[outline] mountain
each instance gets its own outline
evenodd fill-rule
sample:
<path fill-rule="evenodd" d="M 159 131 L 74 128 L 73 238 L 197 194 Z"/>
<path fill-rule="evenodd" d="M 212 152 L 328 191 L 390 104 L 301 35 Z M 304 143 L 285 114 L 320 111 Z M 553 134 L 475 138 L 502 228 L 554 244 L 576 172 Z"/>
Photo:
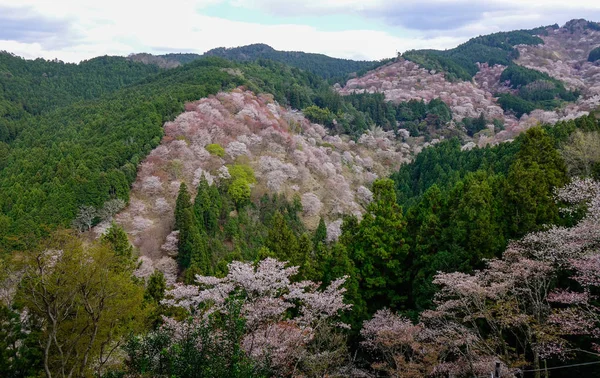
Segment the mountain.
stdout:
<path fill-rule="evenodd" d="M 61 106 L 66 106 L 78 101 L 94 99 L 111 93 L 161 71 L 158 67 L 134 62 L 121 57 L 103 56 L 84 61 L 79 64 L 64 63 L 59 61 L 50 61 L 42 59 L 26 60 L 6 52 L 0 52 L 0 102 L 12 112 L 24 112 L 36 115 Z M 7 116 L 6 109 L 2 115 Z M 11 117 L 16 116 L 12 113 Z"/>
<path fill-rule="evenodd" d="M 243 85 L 258 92 L 263 88 L 285 103 L 287 86 L 310 87 L 310 80 L 304 73 L 281 66 L 277 70 L 251 65 L 239 66 L 218 58 L 205 58 L 187 65 L 155 74 L 159 68 L 128 61 L 124 59 L 105 59 L 74 65 L 36 61 L 13 60 L 20 65 L 7 66 L 11 71 L 5 71 L 1 79 L 8 83 L 3 92 L 8 111 L 0 119 L 0 131 L 7 130 L 5 140 L 0 142 L 0 207 L 1 211 L 0 248 L 13 249 L 25 248 L 26 239 L 35 240 L 46 227 L 69 226 L 81 206 L 102 207 L 105 202 L 116 197 L 127 201 L 131 183 L 135 179 L 137 166 L 151 150 L 161 142 L 164 122 L 183 111 L 183 103 L 214 94 L 223 89 Z M 96 98 L 82 101 L 82 97 L 91 93 L 102 84 L 111 89 L 137 77 L 133 73 L 126 78 L 119 78 L 118 73 L 122 65 L 148 71 L 144 79 L 118 90 L 108 91 Z M 27 104 L 35 99 L 41 104 L 40 111 L 29 113 Z M 99 63 L 93 75 L 83 76 L 80 71 Z M 67 70 L 65 74 L 52 72 L 51 68 Z M 72 80 L 71 70 L 79 74 Z M 105 70 L 111 71 L 112 75 L 103 75 Z M 47 80 L 42 73 L 50 73 Z M 29 90 L 35 95 L 27 96 Z"/>
<path fill-rule="evenodd" d="M 567 358 L 582 366 L 580 376 L 591 376 L 598 360 L 600 306 L 592 294 L 600 291 L 600 118 L 596 112 L 600 105 L 600 27 L 591 21 L 573 20 L 564 25 L 479 36 L 449 51 L 415 50 L 385 62 L 355 62 L 313 54 L 277 51 L 265 45 L 213 50 L 205 55 L 179 54 L 99 57 L 78 64 L 22 59 L 3 52 L 0 58 L 0 376 L 99 376 L 255 377 L 486 376 L 496 367 L 507 377 L 544 366 L 562 368 Z"/>
<path fill-rule="evenodd" d="M 500 33 L 475 38 L 454 49 L 445 51 L 423 50 L 407 52 L 393 62 L 388 63 L 360 77 L 351 79 L 343 86 L 336 87 L 340 94 L 346 95 L 356 93 L 382 93 L 388 101 L 394 102 L 416 100 L 430 101 L 438 97 L 451 108 L 455 125 L 475 136 L 474 142 L 481 146 L 513 138 L 527 128 L 539 122 L 553 123 L 562 119 L 570 119 L 594 110 L 600 105 L 598 93 L 599 66 L 588 59 L 592 50 L 600 45 L 600 32 L 597 24 L 583 20 L 574 20 L 561 27 L 553 26 L 523 31 Z M 480 117 L 480 126 L 473 127 L 473 120 Z"/>
<path fill-rule="evenodd" d="M 322 54 L 309 53 L 293 51 L 278 51 L 265 44 L 253 44 L 251 45 L 232 48 L 216 48 L 208 51 L 201 55 L 190 53 L 173 53 L 154 56 L 150 54 L 133 54 L 128 57 L 136 61 L 155 64 L 162 67 L 175 66 L 179 64 L 185 64 L 202 57 L 215 56 L 238 62 L 250 62 L 262 59 L 266 59 L 286 64 L 315 74 L 325 79 L 342 80 L 351 74 L 362 73 L 382 63 L 373 61 L 358 61 L 346 59 L 333 58 Z"/>
<path fill-rule="evenodd" d="M 293 51 L 278 51 L 265 44 L 253 44 L 251 45 L 233 48 L 218 48 L 210 50 L 203 55 L 208 56 L 217 56 L 236 61 L 252 61 L 258 59 L 268 59 L 290 65 L 316 74 L 326 79 L 343 77 L 349 74 L 371 69 L 379 63 L 372 61 L 358 61 L 346 59 L 332 58 L 322 54 L 308 53 Z"/>

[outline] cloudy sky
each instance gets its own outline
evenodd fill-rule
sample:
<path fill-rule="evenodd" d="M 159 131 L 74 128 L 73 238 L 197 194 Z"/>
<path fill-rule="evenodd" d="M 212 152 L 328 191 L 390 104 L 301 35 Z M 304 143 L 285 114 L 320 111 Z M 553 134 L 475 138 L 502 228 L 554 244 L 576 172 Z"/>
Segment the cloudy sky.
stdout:
<path fill-rule="evenodd" d="M 450 48 L 474 36 L 498 31 L 528 28 L 557 23 L 561 25 L 572 18 L 583 18 L 600 22 L 600 1 L 560 0 L 504 0 L 500 1 L 448 0 L 157 0 L 0 0 L 0 49 L 28 58 L 40 57 L 75 62 L 101 55 L 127 55 L 134 52 L 165 53 L 172 52 L 190 52 L 201 53 L 215 47 L 232 47 L 255 43 L 266 43 L 279 50 L 295 50 L 323 53 L 331 56 L 355 59 L 379 59 L 393 57 L 398 52 L 416 48 Z"/>

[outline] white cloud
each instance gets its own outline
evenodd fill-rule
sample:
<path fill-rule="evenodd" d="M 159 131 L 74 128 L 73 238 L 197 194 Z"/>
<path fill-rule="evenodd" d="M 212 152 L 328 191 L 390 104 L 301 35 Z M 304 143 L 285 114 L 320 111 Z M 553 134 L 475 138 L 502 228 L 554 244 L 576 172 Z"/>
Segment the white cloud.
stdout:
<path fill-rule="evenodd" d="M 14 0 L 0 0 L 0 48 L 30 58 L 41 56 L 49 59 L 58 58 L 65 61 L 78 61 L 100 55 L 126 55 L 133 52 L 147 52 L 156 53 L 180 51 L 201 53 L 211 48 L 224 46 L 229 47 L 261 42 L 282 50 L 298 50 L 323 53 L 333 56 L 347 58 L 378 59 L 392 57 L 399 51 L 415 48 L 451 48 L 473 36 L 503 30 L 534 27 L 557 22 L 561 24 L 572 18 L 600 18 L 600 3 L 576 0 L 566 3 L 562 0 L 531 1 L 515 0 L 476 2 L 461 0 L 371 0 L 174 0 L 163 2 L 108 0 L 102 2 L 86 0 L 49 1 L 45 0 L 20 0 L 16 6 Z M 202 15 L 202 8 L 216 3 L 224 3 L 284 15 L 295 16 L 299 14 L 328 15 L 352 15 L 371 20 L 379 19 L 387 25 L 387 31 L 364 30 L 326 31 L 310 26 L 290 24 L 283 16 L 279 25 L 266 25 L 234 21 Z M 10 18 L 10 31 L 2 16 Z"/>
<path fill-rule="evenodd" d="M 57 58 L 66 61 L 78 61 L 100 55 L 123 55 L 142 51 L 156 53 L 168 51 L 184 51 L 201 53 L 211 48 L 223 46 L 237 46 L 261 42 L 266 43 L 277 49 L 316 52 L 344 58 L 379 59 L 393 57 L 396 52 L 425 45 L 436 48 L 452 47 L 462 40 L 451 37 L 432 38 L 427 41 L 417 38 L 401 38 L 385 32 L 368 30 L 322 31 L 310 26 L 289 24 L 265 25 L 232 21 L 203 15 L 197 12 L 199 3 L 190 1 L 170 2 L 158 7 L 142 7 L 138 4 L 126 3 L 122 5 L 118 2 L 106 3 L 101 7 L 96 3 L 72 2 L 67 6 L 48 7 L 45 2 L 26 0 L 23 4 L 36 7 L 24 9 L 58 19 L 69 25 L 68 33 L 62 38 L 73 41 L 70 45 L 58 47 L 46 40 L 27 43 L 22 41 L 0 40 L 0 48 L 29 58 L 41 56 L 50 59 Z"/>

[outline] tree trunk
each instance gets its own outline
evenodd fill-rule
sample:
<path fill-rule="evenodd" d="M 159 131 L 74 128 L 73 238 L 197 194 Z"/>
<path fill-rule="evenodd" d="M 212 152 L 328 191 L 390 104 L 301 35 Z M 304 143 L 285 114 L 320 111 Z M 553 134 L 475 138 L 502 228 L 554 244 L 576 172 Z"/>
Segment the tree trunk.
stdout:
<path fill-rule="evenodd" d="M 534 367 L 535 373 L 534 377 L 537 378 L 541 378 L 540 363 L 539 353 L 538 352 L 534 350 Z"/>

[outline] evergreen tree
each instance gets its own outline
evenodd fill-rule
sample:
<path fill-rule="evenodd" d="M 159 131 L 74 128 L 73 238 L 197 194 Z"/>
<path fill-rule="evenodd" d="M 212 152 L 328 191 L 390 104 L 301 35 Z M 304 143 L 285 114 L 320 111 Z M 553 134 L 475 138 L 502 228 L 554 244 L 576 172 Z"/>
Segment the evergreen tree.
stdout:
<path fill-rule="evenodd" d="M 150 276 L 148 280 L 147 286 L 144 295 L 144 299 L 148 301 L 153 301 L 156 303 L 160 303 L 161 300 L 164 299 L 166 288 L 166 283 L 163 272 L 156 270 Z"/>
<path fill-rule="evenodd" d="M 181 228 L 184 216 L 185 210 L 192 207 L 190 195 L 188 191 L 187 186 L 184 182 L 182 182 L 179 189 L 178 196 L 176 200 L 175 215 L 175 230 L 180 230 Z"/>
<path fill-rule="evenodd" d="M 298 239 L 292 230 L 290 229 L 281 212 L 277 211 L 273 216 L 267 238 L 264 245 L 272 252 L 277 259 L 291 261 L 300 261 Z"/>
<path fill-rule="evenodd" d="M 198 269 L 204 274 L 208 274 L 209 270 L 209 261 L 202 234 L 198 228 L 193 209 L 189 208 L 183 210 L 180 220 L 179 230 L 178 255 L 178 261 L 183 268 L 189 268 L 193 262 Z"/>
<path fill-rule="evenodd" d="M 406 223 L 403 217 L 401 209 L 396 202 L 396 197 L 393 180 L 383 179 L 374 182 L 373 187 L 374 201 L 369 205 L 368 210 L 359 224 L 355 225 L 355 221 L 350 220 L 346 223 L 342 237 L 342 241 L 357 268 L 359 287 L 359 291 L 367 304 L 368 312 L 372 313 L 378 309 L 387 306 L 398 309 L 403 308 L 406 304 L 409 279 L 409 273 L 406 265 L 409 249 L 409 245 L 405 242 L 406 230 Z"/>
<path fill-rule="evenodd" d="M 352 304 L 352 312 L 346 315 L 344 319 L 347 322 L 356 330 L 360 329 L 362 321 L 368 317 L 366 302 L 361 294 L 358 279 L 358 272 L 344 244 L 340 243 L 334 243 L 331 247 L 326 249 L 325 254 L 321 260 L 322 281 L 325 286 L 332 282 L 332 281 L 341 277 L 348 276 L 344 286 L 347 290 L 345 296 L 345 302 Z"/>
<path fill-rule="evenodd" d="M 300 274 L 303 279 L 308 280 L 318 280 L 317 273 L 317 269 L 318 267 L 315 254 L 314 255 L 313 245 L 309 235 L 305 233 L 298 238 L 298 248 L 297 259 L 290 262 L 294 265 L 300 265 Z"/>
<path fill-rule="evenodd" d="M 517 154 L 517 159 L 511 166 L 507 178 L 505 207 L 509 217 L 506 227 L 510 236 L 515 238 L 520 237 L 531 231 L 537 230 L 546 224 L 555 223 L 558 219 L 558 209 L 552 196 L 554 189 L 563 185 L 568 181 L 565 164 L 559 153 L 554 146 L 553 141 L 541 127 L 535 127 L 528 130 L 523 137 L 520 150 Z"/>
<path fill-rule="evenodd" d="M 198 189 L 197 194 L 195 198 L 193 207 L 196 220 L 198 221 L 198 225 L 199 229 L 205 232 L 208 232 L 208 220 L 210 212 L 210 207 L 211 201 L 209 191 L 209 186 L 204 176 L 203 176 L 200 181 L 198 185 Z"/>
<path fill-rule="evenodd" d="M 424 194 L 418 205 L 410 208 L 407 214 L 407 228 L 410 239 L 412 267 L 411 278 L 412 287 L 411 292 L 411 303 L 418 309 L 428 308 L 436 288 L 432 281 L 433 277 L 439 269 L 437 262 L 446 254 L 441 250 L 444 246 L 442 237 L 444 212 L 446 205 L 442 197 L 442 193 L 437 185 L 433 185 Z"/>
<path fill-rule="evenodd" d="M 479 171 L 467 175 L 464 180 L 455 185 L 449 196 L 448 205 L 450 212 L 448 225 L 445 231 L 449 242 L 459 246 L 464 250 L 463 267 L 454 267 L 455 270 L 468 271 L 478 266 L 484 258 L 491 258 L 500 253 L 505 245 L 497 216 L 499 211 L 496 205 L 493 187 L 496 182 L 483 171 Z"/>
<path fill-rule="evenodd" d="M 101 242 L 108 244 L 120 261 L 120 265 L 126 266 L 128 268 L 134 264 L 133 257 L 133 247 L 129 241 L 126 233 L 123 228 L 115 223 L 112 223 L 111 227 L 107 231 L 101 238 Z"/>
<path fill-rule="evenodd" d="M 313 241 L 313 245 L 314 245 L 316 249 L 320 243 L 325 244 L 327 236 L 327 230 L 324 219 L 321 217 L 317 228 L 314 235 Z"/>

